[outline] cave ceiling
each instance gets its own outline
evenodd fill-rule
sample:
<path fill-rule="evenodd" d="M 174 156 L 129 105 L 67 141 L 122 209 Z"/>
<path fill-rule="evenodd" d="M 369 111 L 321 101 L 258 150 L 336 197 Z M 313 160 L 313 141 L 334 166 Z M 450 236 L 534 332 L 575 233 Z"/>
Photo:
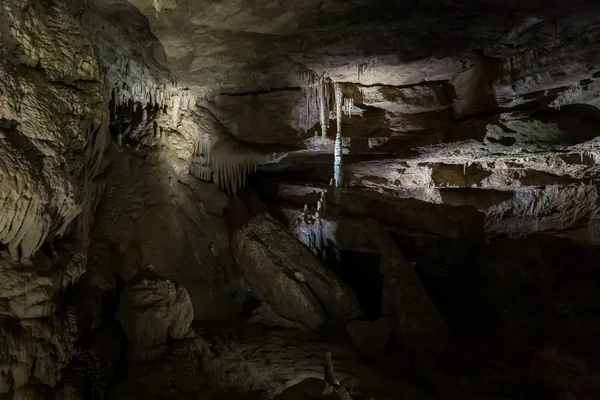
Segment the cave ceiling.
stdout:
<path fill-rule="evenodd" d="M 591 3 L 574 6 L 579 1 L 499 1 L 493 0 L 472 2 L 420 0 L 400 1 L 339 1 L 305 0 L 300 2 L 233 0 L 215 1 L 163 0 L 91 0 L 93 6 L 115 24 L 124 24 L 135 40 L 142 40 L 145 59 L 172 71 L 180 85 L 210 92 L 239 93 L 301 86 L 306 71 L 342 82 L 358 82 L 364 84 L 408 85 L 428 81 L 450 80 L 473 65 L 474 59 L 481 56 L 504 58 L 517 53 L 538 48 L 550 49 L 562 46 L 595 26 L 598 6 Z M 149 28 L 159 42 L 153 42 L 143 34 Z"/>

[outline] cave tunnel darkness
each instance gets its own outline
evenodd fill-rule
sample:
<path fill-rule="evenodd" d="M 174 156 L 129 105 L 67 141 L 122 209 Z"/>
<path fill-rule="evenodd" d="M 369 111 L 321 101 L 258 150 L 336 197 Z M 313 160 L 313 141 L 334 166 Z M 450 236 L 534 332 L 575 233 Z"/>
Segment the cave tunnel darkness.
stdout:
<path fill-rule="evenodd" d="M 0 399 L 141 399 L 306 400 L 313 399 L 442 400 L 600 400 L 600 145 L 600 2 L 581 0 L 481 0 L 469 3 L 452 0 L 307 0 L 300 2 L 219 0 L 0 0 Z"/>
<path fill-rule="evenodd" d="M 356 295 L 366 318 L 373 321 L 381 316 L 381 294 L 383 281 L 383 277 L 379 271 L 379 264 L 381 260 L 381 256 L 375 253 L 357 252 L 345 250 L 339 251 L 339 260 L 336 264 L 330 266 L 352 289 Z"/>

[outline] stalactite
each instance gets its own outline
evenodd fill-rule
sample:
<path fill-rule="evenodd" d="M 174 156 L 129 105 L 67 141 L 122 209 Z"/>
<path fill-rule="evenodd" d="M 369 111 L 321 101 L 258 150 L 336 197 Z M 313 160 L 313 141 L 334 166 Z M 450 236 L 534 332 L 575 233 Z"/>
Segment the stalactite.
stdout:
<path fill-rule="evenodd" d="M 351 118 L 353 107 L 354 109 L 354 102 L 353 98 L 349 97 L 351 98 L 343 98 L 343 112 Z"/>
<path fill-rule="evenodd" d="M 326 91 L 326 85 L 324 79 L 320 81 L 319 90 L 319 104 L 320 118 L 321 130 L 322 138 L 325 139 L 327 134 L 327 126 L 329 117 L 328 114 L 328 94 Z"/>
<path fill-rule="evenodd" d="M 335 85 L 335 96 L 336 112 L 337 128 L 334 152 L 334 177 L 336 189 L 342 186 L 343 182 L 342 157 L 342 120 L 343 98 L 342 86 L 337 82 Z M 339 191 L 335 190 L 336 198 L 339 202 Z"/>
<path fill-rule="evenodd" d="M 303 117 L 302 125 L 307 134 L 312 125 L 313 120 L 314 122 L 313 114 L 315 111 L 319 112 L 319 120 L 321 120 L 321 102 L 325 97 L 325 93 L 321 94 L 324 78 L 320 78 L 312 71 L 303 66 L 298 66 L 298 75 L 300 83 L 303 89 L 303 93 L 306 103 L 306 108 Z"/>
<path fill-rule="evenodd" d="M 342 154 L 343 148 L 342 143 L 341 132 L 336 132 L 336 138 L 334 152 L 334 172 L 335 186 L 339 188 L 343 183 L 343 177 Z"/>
<path fill-rule="evenodd" d="M 304 115 L 304 129 L 305 133 L 307 133 L 309 128 L 310 128 L 310 98 L 311 88 L 309 87 L 304 87 L 303 92 L 303 94 L 305 98 L 306 103 L 306 107 Z"/>
<path fill-rule="evenodd" d="M 179 113 L 181 102 L 181 97 L 176 95 L 172 97 L 172 115 L 171 113 L 172 118 L 172 122 L 176 125 L 178 121 L 179 117 Z"/>
<path fill-rule="evenodd" d="M 335 132 L 341 133 L 342 120 L 343 104 L 344 104 L 343 97 L 342 88 L 340 83 L 335 83 L 335 97 L 336 113 L 337 131 Z"/>
<path fill-rule="evenodd" d="M 362 80 L 361 79 L 365 74 L 365 73 L 370 71 L 372 73 L 374 72 L 375 64 L 376 64 L 376 60 L 370 60 L 359 63 L 357 70 L 358 81 Z"/>
<path fill-rule="evenodd" d="M 238 189 L 245 185 L 247 176 L 252 170 L 256 171 L 260 165 L 278 162 L 288 154 L 264 154 L 245 147 L 233 138 L 227 136 L 217 137 L 205 134 L 199 136 L 190 165 L 190 172 L 199 179 L 212 180 L 224 190 L 231 194 L 236 193 Z"/>
<path fill-rule="evenodd" d="M 319 104 L 320 98 L 316 91 L 320 90 L 320 85 L 316 87 L 313 85 L 308 85 L 303 87 L 303 95 L 306 103 L 305 106 L 305 111 L 303 117 L 302 125 L 306 134 L 312 126 L 312 120 L 314 122 L 313 113 L 320 110 Z"/>

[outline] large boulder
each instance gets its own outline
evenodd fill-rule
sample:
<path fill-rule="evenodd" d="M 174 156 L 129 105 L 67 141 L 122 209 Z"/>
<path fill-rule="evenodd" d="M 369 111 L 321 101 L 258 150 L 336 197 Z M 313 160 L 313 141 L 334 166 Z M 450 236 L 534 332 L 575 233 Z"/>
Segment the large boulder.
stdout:
<path fill-rule="evenodd" d="M 304 246 L 281 224 L 268 214 L 259 214 L 251 219 L 245 226 L 235 232 L 232 239 L 232 248 L 235 259 L 241 267 L 243 275 L 253 294 L 262 303 L 255 312 L 252 321 L 270 325 L 275 325 L 299 329 L 316 330 L 326 322 L 339 326 L 360 313 L 360 306 L 353 292 L 332 272 L 319 263 L 310 251 Z"/>
<path fill-rule="evenodd" d="M 193 320 L 193 308 L 187 291 L 178 283 L 152 274 L 146 273 L 136 277 L 127 284 L 120 296 L 120 304 L 117 316 L 126 334 L 128 342 L 132 348 L 132 359 L 148 359 L 162 353 L 169 339 L 179 339 L 189 336 L 191 324 Z"/>

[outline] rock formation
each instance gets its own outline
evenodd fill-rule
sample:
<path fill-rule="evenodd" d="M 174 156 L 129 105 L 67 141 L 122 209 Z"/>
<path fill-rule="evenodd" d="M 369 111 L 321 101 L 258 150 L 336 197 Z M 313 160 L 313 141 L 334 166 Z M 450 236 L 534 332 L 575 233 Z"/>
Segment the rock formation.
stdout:
<path fill-rule="evenodd" d="M 93 178 L 100 172 L 102 154 L 110 141 L 108 134 L 108 112 L 105 90 L 91 39 L 61 3 L 44 3 L 29 5 L 19 1 L 6 1 L 1 5 L 2 37 L 0 72 L 0 259 L 1 282 L 0 393 L 15 391 L 31 382 L 53 387 L 60 382 L 63 370 L 79 351 L 82 331 L 87 329 L 80 324 L 83 316 L 77 304 L 65 304 L 62 300 L 64 293 L 85 273 L 89 231 L 94 202 Z"/>
<path fill-rule="evenodd" d="M 133 358 L 140 360 L 147 360 L 158 357 L 171 339 L 182 339 L 193 333 L 189 330 L 193 319 L 193 308 L 187 291 L 177 283 L 146 273 L 137 276 L 129 281 L 121 293 L 118 312 L 116 317 L 125 331 Z"/>
<path fill-rule="evenodd" d="M 255 311 L 252 319 L 266 324 L 313 330 L 320 328 L 326 322 L 344 325 L 347 321 L 358 316 L 360 312 L 360 307 L 352 291 L 332 273 L 325 268 L 278 222 L 267 214 L 254 216 L 242 229 L 236 231 L 232 239 L 232 251 L 245 279 L 255 297 L 262 304 Z"/>
<path fill-rule="evenodd" d="M 177 398 L 290 398 L 326 396 L 314 386 L 326 387 L 338 398 L 479 398 L 595 399 L 600 391 L 598 233 L 600 227 L 598 176 L 600 123 L 599 5 L 585 0 L 478 0 L 468 5 L 452 0 L 357 0 L 253 1 L 135 0 L 0 0 L 0 399 Z"/>

